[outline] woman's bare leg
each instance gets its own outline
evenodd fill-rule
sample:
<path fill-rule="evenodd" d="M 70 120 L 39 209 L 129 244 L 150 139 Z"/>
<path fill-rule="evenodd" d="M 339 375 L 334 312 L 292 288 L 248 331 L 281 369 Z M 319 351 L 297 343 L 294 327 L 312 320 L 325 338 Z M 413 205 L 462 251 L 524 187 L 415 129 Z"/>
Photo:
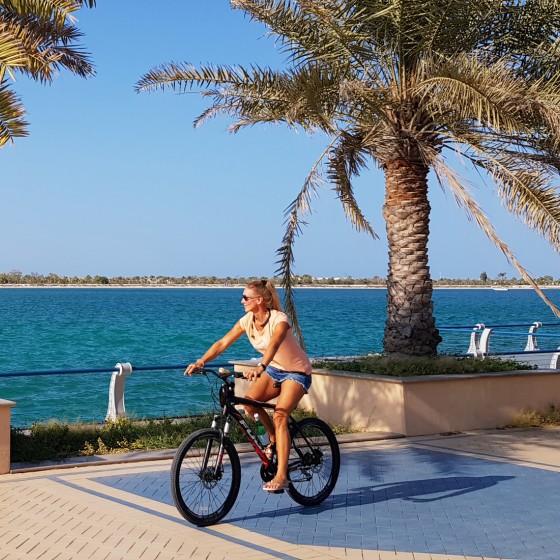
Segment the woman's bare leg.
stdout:
<path fill-rule="evenodd" d="M 274 414 L 274 422 L 278 463 L 276 476 L 264 486 L 268 490 L 273 490 L 284 487 L 288 482 L 287 470 L 290 447 L 291 444 L 288 427 L 288 418 L 306 392 L 302 385 L 292 380 L 286 380 L 282 384 L 276 407 Z"/>
<path fill-rule="evenodd" d="M 264 374 L 251 384 L 246 394 L 246 398 L 260 401 L 267 402 L 277 397 L 280 393 L 280 388 L 274 386 L 274 382 L 268 374 Z M 266 410 L 260 407 L 255 407 L 248 405 L 243 406 L 252 419 L 255 413 L 259 413 L 259 419 L 264 426 L 269 436 L 271 442 L 275 442 L 275 427 L 273 422 Z"/>

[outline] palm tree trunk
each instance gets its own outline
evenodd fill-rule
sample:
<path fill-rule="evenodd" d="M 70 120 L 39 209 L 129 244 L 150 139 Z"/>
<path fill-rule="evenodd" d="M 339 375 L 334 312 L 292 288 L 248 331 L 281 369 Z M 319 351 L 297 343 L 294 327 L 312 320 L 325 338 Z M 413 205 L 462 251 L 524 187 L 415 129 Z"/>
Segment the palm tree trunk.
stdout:
<path fill-rule="evenodd" d="M 387 284 L 387 319 L 383 344 L 385 353 L 424 356 L 435 355 L 441 338 L 435 325 L 432 296 L 433 287 L 428 264 L 428 244 L 430 207 L 427 195 L 427 183 L 428 167 L 422 163 L 400 159 L 385 165 L 386 196 L 383 214 L 386 224 L 389 248 L 389 264 Z"/>

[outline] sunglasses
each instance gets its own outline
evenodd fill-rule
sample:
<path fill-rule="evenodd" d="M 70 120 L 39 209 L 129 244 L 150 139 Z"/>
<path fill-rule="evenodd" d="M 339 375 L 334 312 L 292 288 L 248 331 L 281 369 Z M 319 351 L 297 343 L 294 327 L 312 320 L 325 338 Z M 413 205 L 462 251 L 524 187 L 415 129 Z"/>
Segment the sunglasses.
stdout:
<path fill-rule="evenodd" d="M 242 298 L 243 301 L 247 301 L 251 299 L 256 299 L 262 297 L 260 296 L 249 296 L 243 295 Z"/>

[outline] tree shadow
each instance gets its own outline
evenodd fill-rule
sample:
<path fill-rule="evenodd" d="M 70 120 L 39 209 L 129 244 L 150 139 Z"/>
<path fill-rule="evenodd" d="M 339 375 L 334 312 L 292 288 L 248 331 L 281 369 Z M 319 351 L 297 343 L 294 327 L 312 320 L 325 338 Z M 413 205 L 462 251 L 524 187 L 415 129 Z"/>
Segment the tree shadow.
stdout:
<path fill-rule="evenodd" d="M 455 475 L 459 469 L 464 470 L 465 466 L 473 465 L 478 466 L 481 460 L 444 451 L 408 447 L 395 450 L 377 450 L 367 454 L 357 453 L 352 456 L 345 457 L 346 462 L 354 464 L 361 476 L 374 480 L 381 480 L 385 479 L 385 473 L 395 471 L 395 457 L 397 457 L 399 470 L 404 456 L 404 464 L 414 464 L 417 471 L 419 465 L 426 465 L 430 472 L 434 472 L 442 477 Z"/>
<path fill-rule="evenodd" d="M 486 476 L 478 477 L 457 476 L 451 477 L 435 478 L 384 484 L 358 489 L 362 495 L 371 494 L 370 504 L 397 499 L 419 503 L 439 501 L 491 487 L 501 482 L 515 478 L 511 476 Z M 420 497 L 430 495 L 434 497 Z"/>
<path fill-rule="evenodd" d="M 277 517 L 285 515 L 292 515 L 296 512 L 302 515 L 315 515 L 322 511 L 387 502 L 394 500 L 402 500 L 417 503 L 424 503 L 435 502 L 486 489 L 516 477 L 512 476 L 484 476 L 478 477 L 460 476 L 448 477 L 413 480 L 353 488 L 342 494 L 334 494 L 320 505 L 312 507 L 303 507 L 298 508 L 290 507 L 275 509 L 268 512 L 260 511 L 258 515 L 251 515 L 234 518 L 228 518 L 228 522 L 239 522 L 256 518 L 271 517 Z"/>

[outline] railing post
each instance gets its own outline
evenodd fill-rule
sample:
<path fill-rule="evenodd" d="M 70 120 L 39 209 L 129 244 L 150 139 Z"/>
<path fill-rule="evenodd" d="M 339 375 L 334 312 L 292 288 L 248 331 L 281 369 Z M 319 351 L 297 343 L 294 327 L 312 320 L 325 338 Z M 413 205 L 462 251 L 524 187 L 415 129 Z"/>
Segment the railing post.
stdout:
<path fill-rule="evenodd" d="M 560 352 L 556 352 L 552 354 L 549 366 L 550 369 L 560 369 L 558 366 L 559 366 Z"/>
<path fill-rule="evenodd" d="M 119 417 L 126 417 L 124 392 L 126 377 L 132 373 L 132 365 L 128 362 L 124 363 L 117 363 L 115 366 L 118 370 L 112 374 L 109 391 L 109 400 L 106 420 L 115 420 Z"/>
<path fill-rule="evenodd" d="M 478 350 L 479 342 L 478 344 L 480 334 L 479 331 L 484 328 L 484 324 L 476 324 L 473 328 L 473 330 L 470 336 L 470 340 L 469 347 L 466 354 L 477 356 L 478 354 Z"/>
<path fill-rule="evenodd" d="M 492 333 L 492 328 L 485 328 L 480 336 L 479 347 L 480 356 L 483 357 L 489 353 L 489 345 L 490 337 Z"/>
<path fill-rule="evenodd" d="M 492 328 L 487 328 L 483 323 L 479 323 L 474 326 L 471 334 L 469 347 L 467 353 L 476 357 L 484 357 L 489 351 L 489 340 L 492 333 Z"/>
<path fill-rule="evenodd" d="M 0 399 L 0 474 L 6 474 L 10 472 L 10 444 L 11 422 L 11 408 L 17 404 L 15 402 L 3 399 Z"/>
<path fill-rule="evenodd" d="M 538 328 L 542 326 L 542 322 L 534 322 L 532 326 L 530 327 L 529 332 L 527 343 L 524 351 L 538 351 L 539 349 L 537 339 L 535 334 Z"/>

